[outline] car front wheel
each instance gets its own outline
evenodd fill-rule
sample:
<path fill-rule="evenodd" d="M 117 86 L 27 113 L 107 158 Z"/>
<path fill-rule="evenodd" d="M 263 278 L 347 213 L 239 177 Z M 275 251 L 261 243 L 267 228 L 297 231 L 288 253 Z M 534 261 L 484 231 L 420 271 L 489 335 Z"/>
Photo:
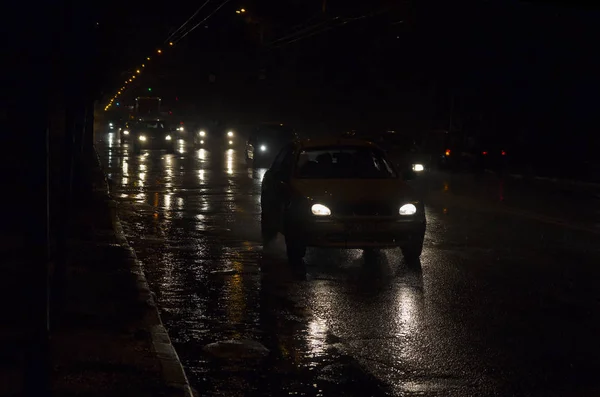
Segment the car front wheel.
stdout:
<path fill-rule="evenodd" d="M 414 264 L 418 264 L 422 252 L 424 236 L 420 235 L 421 236 L 415 236 L 415 239 L 411 241 L 404 246 L 401 247 L 402 253 L 406 263 L 410 265 Z"/>
<path fill-rule="evenodd" d="M 301 264 L 306 253 L 306 246 L 302 242 L 291 239 L 286 237 L 286 250 L 288 261 L 291 265 L 297 265 Z"/>

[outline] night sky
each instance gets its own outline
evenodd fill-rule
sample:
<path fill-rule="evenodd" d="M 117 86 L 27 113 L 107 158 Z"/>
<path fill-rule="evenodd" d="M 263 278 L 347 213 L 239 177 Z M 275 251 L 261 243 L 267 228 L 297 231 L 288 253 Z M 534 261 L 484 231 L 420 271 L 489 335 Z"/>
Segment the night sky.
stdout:
<path fill-rule="evenodd" d="M 168 100 L 179 99 L 176 105 L 195 112 L 217 114 L 238 119 L 275 117 L 292 121 L 304 120 L 344 128 L 359 125 L 395 126 L 419 130 L 447 128 L 450 108 L 454 102 L 455 128 L 483 130 L 492 135 L 527 136 L 531 139 L 560 140 L 560 131 L 570 130 L 583 139 L 593 129 L 598 101 L 600 60 L 597 49 L 599 10 L 549 3 L 530 3 L 514 1 L 410 2 L 355 2 L 327 0 L 326 11 L 322 12 L 322 1 L 247 1 L 231 0 L 205 23 L 152 62 L 122 101 L 127 102 L 150 86 Z M 130 72 L 158 48 L 167 48 L 163 41 L 204 2 L 177 2 L 154 4 L 132 0 L 100 13 L 100 34 L 106 94 L 112 93 Z M 222 1 L 212 0 L 188 26 L 194 25 L 220 5 Z M 282 46 L 274 48 L 268 44 L 298 29 L 315 26 L 314 30 L 274 43 Z M 209 74 L 216 75 L 216 84 L 209 83 Z M 248 10 L 243 16 L 234 12 L 241 8 Z"/>

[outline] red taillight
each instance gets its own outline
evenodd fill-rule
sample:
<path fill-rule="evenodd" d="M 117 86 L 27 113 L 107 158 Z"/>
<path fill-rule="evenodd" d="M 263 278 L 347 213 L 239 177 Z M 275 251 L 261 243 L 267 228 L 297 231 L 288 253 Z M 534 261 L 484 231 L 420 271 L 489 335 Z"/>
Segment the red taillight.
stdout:
<path fill-rule="evenodd" d="M 506 154 L 506 153 L 503 149 L 501 152 L 502 157 L 503 156 L 507 155 Z"/>
<path fill-rule="evenodd" d="M 450 156 L 451 152 L 450 148 L 449 150 L 448 148 L 445 152 L 446 157 L 447 156 Z"/>
<path fill-rule="evenodd" d="M 484 156 L 488 154 L 488 152 L 487 151 L 483 151 L 482 154 L 483 156 L 484 154 Z"/>

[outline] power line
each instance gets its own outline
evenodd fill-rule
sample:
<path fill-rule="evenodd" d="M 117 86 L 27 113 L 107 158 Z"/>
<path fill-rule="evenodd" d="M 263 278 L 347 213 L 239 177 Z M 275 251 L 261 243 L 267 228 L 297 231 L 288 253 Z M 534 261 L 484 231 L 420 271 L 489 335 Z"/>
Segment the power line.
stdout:
<path fill-rule="evenodd" d="M 373 12 L 356 17 L 343 19 L 340 23 L 334 26 L 329 26 L 319 30 L 315 31 L 310 31 L 306 32 L 306 34 L 294 37 L 290 40 L 280 44 L 271 47 L 267 49 L 281 48 L 285 46 L 307 38 L 314 36 L 339 27 L 344 26 L 352 22 L 368 18 L 381 14 L 387 11 L 387 9 L 381 9 L 381 10 Z M 326 22 L 339 20 L 341 17 L 336 17 Z M 271 44 L 282 40 L 278 39 L 270 43 Z"/>
<path fill-rule="evenodd" d="M 185 21 L 182 25 L 167 38 L 164 42 L 165 43 L 169 42 L 169 40 L 173 37 L 181 30 L 199 13 L 211 0 L 206 0 L 192 15 L 192 16 Z"/>
<path fill-rule="evenodd" d="M 205 18 L 201 21 L 199 22 L 191 28 L 184 34 L 178 39 L 174 42 L 176 43 L 178 42 L 185 37 L 194 30 L 206 21 L 213 15 L 221 8 L 227 4 L 227 3 L 232 0 L 226 0 L 210 14 Z"/>
<path fill-rule="evenodd" d="M 264 46 L 268 47 L 272 46 L 274 44 L 287 39 L 290 38 L 294 38 L 294 36 L 298 37 L 298 35 L 302 35 L 301 34 L 310 32 L 310 31 L 315 29 L 320 26 L 328 23 L 335 20 L 339 19 L 339 17 L 335 17 L 335 18 L 323 21 L 320 22 L 304 28 L 299 30 L 297 29 L 287 34 L 286 35 L 274 40 Z"/>

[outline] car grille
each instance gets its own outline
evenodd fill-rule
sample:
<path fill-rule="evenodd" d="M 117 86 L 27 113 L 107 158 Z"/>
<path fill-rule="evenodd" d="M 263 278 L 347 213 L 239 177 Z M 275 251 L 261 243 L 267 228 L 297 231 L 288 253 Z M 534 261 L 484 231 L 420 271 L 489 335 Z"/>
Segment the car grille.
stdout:
<path fill-rule="evenodd" d="M 342 203 L 336 206 L 335 207 L 335 213 L 344 216 L 393 216 L 398 210 L 393 208 L 389 204 L 377 202 L 364 202 L 362 203 Z"/>

